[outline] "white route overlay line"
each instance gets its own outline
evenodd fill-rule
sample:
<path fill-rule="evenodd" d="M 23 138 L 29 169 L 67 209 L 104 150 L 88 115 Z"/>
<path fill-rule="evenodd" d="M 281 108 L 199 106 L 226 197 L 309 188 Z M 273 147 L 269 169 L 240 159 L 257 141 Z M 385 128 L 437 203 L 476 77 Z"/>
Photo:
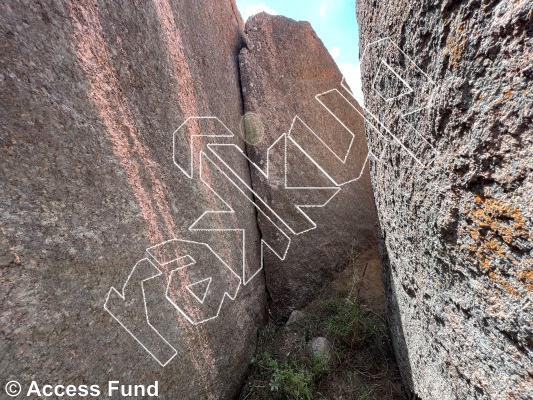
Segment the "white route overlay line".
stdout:
<path fill-rule="evenodd" d="M 186 268 L 197 262 L 189 255 L 177 258 L 159 265 L 164 265 L 182 259 L 188 259 L 189 263 L 172 270 L 165 292 L 166 299 L 194 326 L 217 318 L 227 296 L 231 300 L 235 300 L 241 285 L 245 285 L 253 279 L 263 268 L 264 254 L 264 247 L 268 248 L 281 260 L 285 260 L 292 240 L 265 211 L 247 195 L 246 190 L 253 193 L 257 200 L 285 226 L 295 236 L 316 228 L 317 224 L 301 209 L 308 207 L 325 207 L 340 191 L 342 186 L 348 182 L 339 185 L 290 135 L 290 130 L 288 135 L 283 133 L 267 150 L 267 163 L 266 172 L 252 162 L 240 148 L 233 144 L 224 144 L 212 143 L 206 145 L 207 149 L 235 176 L 246 189 L 245 191 L 234 181 L 204 152 L 200 151 L 200 166 L 204 157 L 211 162 L 246 199 L 251 202 L 256 208 L 279 232 L 286 239 L 288 243 L 281 254 L 262 238 L 261 243 L 261 267 L 248 280 L 244 280 L 246 242 L 244 229 L 202 228 L 195 227 L 205 216 L 214 214 L 235 213 L 232 207 L 209 185 L 200 172 L 200 180 L 227 206 L 229 210 L 212 210 L 206 211 L 189 226 L 189 231 L 242 231 L 243 274 L 242 278 L 231 269 L 224 261 L 208 244 L 191 241 L 172 239 L 146 249 L 147 253 L 159 264 L 151 249 L 173 241 L 196 244 L 207 247 L 220 262 L 240 281 L 233 295 L 225 291 L 220 302 L 216 315 L 198 322 L 193 321 L 186 312 L 174 303 L 169 295 L 170 286 L 172 281 L 172 274 L 176 271 Z M 217 147 L 228 146 L 233 146 L 247 159 L 249 163 L 268 179 L 270 159 L 268 153 L 279 140 L 284 140 L 284 189 L 334 190 L 333 194 L 322 204 L 298 204 L 294 205 L 303 216 L 312 224 L 312 228 L 297 233 L 264 201 L 257 194 L 213 149 Z M 109 291 L 103 308 L 164 368 L 176 356 L 177 351 L 157 330 L 150 322 L 144 288 L 144 282 L 158 277 L 164 274 L 148 258 L 144 258 L 135 264 L 120 294 L 113 286 Z M 138 265 L 146 260 L 156 270 L 156 274 L 144 279 L 140 283 L 143 297 L 144 313 L 147 325 L 170 350 L 171 355 L 163 360 L 159 358 L 107 307 L 111 293 L 116 293 L 122 301 L 126 300 L 126 288 Z M 173 161 L 183 174 L 191 180 L 194 176 L 195 144 L 199 137 L 224 138 L 231 138 L 235 136 L 227 126 L 216 117 L 189 117 L 173 132 Z M 292 187 L 288 185 L 287 174 L 287 140 L 291 141 L 335 186 L 329 187 Z M 203 134 L 191 135 L 188 169 L 176 162 L 176 133 L 192 119 L 203 119 L 217 121 L 225 130 L 225 134 Z M 355 136 L 351 130 L 318 98 L 322 95 L 332 91 L 328 91 L 316 96 L 317 100 L 353 136 L 344 158 L 340 158 L 324 141 L 297 116 L 292 120 L 291 131 L 296 119 L 300 120 L 320 141 L 332 154 L 344 164 L 352 148 Z M 185 289 L 202 304 L 211 286 L 213 278 L 209 277 L 186 286 Z M 201 300 L 190 287 L 208 280 L 208 286 Z M 368 160 L 367 155 L 360 174 L 349 182 L 352 182 L 360 178 Z M 350 90 L 343 85 L 344 81 L 343 76 L 342 86 L 353 96 Z M 346 101 L 351 104 L 341 93 L 341 95 Z M 351 106 L 360 114 L 356 108 Z"/>
<path fill-rule="evenodd" d="M 358 109 L 336 88 L 331 89 L 316 95 L 315 98 L 321 105 L 325 109 L 348 131 L 351 136 L 351 140 L 349 145 L 343 158 L 339 157 L 335 151 L 311 128 L 296 114 L 293 120 L 287 136 L 289 140 L 303 152 L 310 161 L 332 182 L 337 186 L 341 187 L 349 183 L 355 182 L 362 177 L 369 156 L 367 156 L 359 174 L 354 178 L 342 183 L 338 182 L 291 136 L 296 120 L 304 125 L 334 156 L 336 158 L 343 164 L 345 164 L 352 149 L 353 144 L 355 140 L 355 135 L 337 115 L 319 98 L 330 93 L 336 93 L 359 115 L 366 121 L 365 116 L 360 113 Z M 341 82 L 341 86 L 355 99 L 354 95 L 346 83 L 344 76 L 343 75 Z M 370 148 L 367 152 L 371 153 Z M 372 126 L 374 125 L 370 122 L 369 122 Z M 372 155 L 377 158 L 373 153 Z"/>
<path fill-rule="evenodd" d="M 376 81 L 383 75 L 377 74 L 376 74 L 373 82 L 372 87 L 384 101 L 389 102 L 414 92 L 414 89 L 388 64 L 384 61 L 382 59 L 380 64 L 386 65 L 384 66 L 387 68 L 402 82 L 404 86 L 408 88 L 408 92 L 402 93 L 397 96 L 391 98 L 387 98 L 383 97 L 380 91 L 376 89 Z"/>
<path fill-rule="evenodd" d="M 435 156 L 425 163 L 419 159 L 411 150 L 407 148 L 403 142 L 397 138 L 388 127 L 383 124 L 379 118 L 375 115 L 362 103 L 361 108 L 370 115 L 393 139 L 397 143 L 422 167 L 427 167 L 441 154 L 405 117 L 431 107 L 435 91 L 432 91 L 427 106 L 416 109 L 407 113 L 403 114 L 398 110 L 399 115 L 413 130 L 431 149 L 434 152 Z M 409 62 L 413 66 L 417 69 L 419 73 L 423 75 L 432 86 L 436 86 L 435 82 L 404 52 L 393 42 L 391 38 L 387 37 L 373 42 L 367 45 L 360 59 L 364 60 L 369 50 L 378 43 L 387 41 L 397 49 Z M 372 87 L 382 99 L 388 102 L 416 91 L 399 75 L 397 71 L 384 61 L 382 59 L 379 63 L 384 65 L 410 90 L 407 92 L 388 100 L 383 97 L 379 91 L 375 87 L 375 82 L 380 75 L 375 76 Z M 367 117 L 363 115 L 365 122 L 371 125 L 373 129 L 383 137 L 380 132 L 375 126 Z M 352 92 L 347 85 L 344 77 L 341 83 L 342 87 L 355 98 Z M 372 154 L 377 161 L 381 161 L 385 148 L 380 157 Z M 385 139 L 386 143 L 389 140 Z"/>
<path fill-rule="evenodd" d="M 286 228 L 288 228 L 293 235 L 298 235 L 316 228 L 317 224 L 302 211 L 301 207 L 316 207 L 321 208 L 328 204 L 339 192 L 341 188 L 335 187 L 291 187 L 287 185 L 287 147 L 286 142 L 287 138 L 286 134 L 282 134 L 267 150 L 267 160 L 266 171 L 262 170 L 258 165 L 252 162 L 243 151 L 237 145 L 229 144 L 209 144 L 207 146 L 211 151 L 225 167 L 229 169 L 232 173 L 242 184 L 246 186 L 249 191 L 254 194 L 256 201 L 258 201 L 279 219 Z M 267 202 L 263 200 L 259 193 L 251 188 L 226 162 L 214 149 L 216 147 L 232 147 L 237 150 L 239 154 L 247 160 L 250 166 L 258 170 L 266 179 L 270 179 L 270 153 L 272 149 L 280 140 L 284 140 L 284 163 L 284 175 L 285 179 L 284 186 L 284 190 L 296 190 L 300 189 L 315 190 L 330 190 L 334 191 L 333 195 L 324 203 L 315 205 L 294 205 L 305 219 L 313 226 L 311 228 L 302 232 L 295 232 L 292 227 L 275 212 Z M 262 211 L 260 206 L 256 204 L 257 209 Z"/>
<path fill-rule="evenodd" d="M 436 85 L 429 75 L 428 75 L 420 68 L 418 66 L 403 50 L 395 44 L 391 37 L 384 37 L 368 44 L 363 52 L 362 58 L 364 58 L 366 52 L 370 47 L 375 45 L 378 43 L 387 41 L 391 44 L 406 57 L 413 66 L 418 69 L 418 71 L 422 74 L 429 80 L 431 84 Z M 409 84 L 408 87 L 410 87 Z"/>
<path fill-rule="evenodd" d="M 345 185 L 357 181 L 362 175 L 364 170 L 364 166 L 356 177 L 352 179 L 342 183 L 338 183 L 316 160 L 310 155 L 306 152 L 304 148 L 291 136 L 290 136 L 294 126 L 295 122 L 298 121 L 303 125 L 327 147 L 329 151 L 333 152 L 330 147 L 326 145 L 320 137 L 299 117 L 295 116 L 292 122 L 288 137 L 289 140 L 306 155 L 306 156 L 320 171 L 340 189 Z M 335 158 L 339 159 L 343 164 L 344 162 L 338 157 Z M 364 163 L 366 163 L 366 158 Z"/>
<path fill-rule="evenodd" d="M 217 117 L 189 117 L 184 122 L 173 134 L 173 159 L 175 164 L 187 177 L 192 178 L 194 175 L 194 153 L 195 149 L 194 144 L 195 139 L 202 136 L 209 137 L 235 137 L 234 133 Z M 191 135 L 190 154 L 190 167 L 189 171 L 183 168 L 176 160 L 176 134 L 181 128 L 186 126 L 188 122 L 193 119 L 210 119 L 219 122 L 225 129 L 227 133 L 223 135 L 204 134 L 196 135 Z M 228 213 L 233 214 L 236 212 L 232 208 L 213 187 L 211 187 L 208 181 L 204 180 L 202 173 L 203 157 L 205 157 L 214 164 L 204 151 L 200 151 L 200 180 L 215 194 L 218 199 L 222 201 L 227 208 L 227 211 L 219 210 L 210 210 L 206 211 L 195 221 L 189 226 L 189 231 L 218 231 L 222 232 L 233 231 L 241 231 L 243 236 L 242 245 L 242 253 L 243 257 L 242 264 L 242 283 L 245 285 L 262 270 L 263 264 L 263 259 L 261 256 L 261 268 L 254 273 L 250 278 L 246 279 L 245 272 L 246 265 L 245 264 L 246 254 L 245 250 L 246 242 L 245 229 L 209 228 L 197 228 L 196 225 L 207 215 L 212 215 Z M 284 261 L 288 250 L 288 246 L 283 254 L 279 254 L 266 242 L 262 239 L 261 246 L 265 245 L 278 257 Z M 286 237 L 290 245 L 290 238 L 278 227 L 279 233 Z M 221 173 L 225 175 L 227 179 L 231 182 L 231 180 L 226 173 L 217 167 Z M 259 209 L 274 226 L 274 222 L 265 214 Z M 257 208 L 257 204 L 251 203 Z M 263 253 L 262 247 L 260 252 Z M 207 147 L 211 146 L 208 143 Z"/>
<path fill-rule="evenodd" d="M 385 130 L 387 129 L 384 124 L 380 121 L 361 104 L 362 109 L 372 115 L 375 121 L 372 121 L 368 118 L 356 108 L 352 106 L 357 113 L 363 118 L 366 124 L 370 125 L 373 129 L 387 145 L 390 140 L 384 136 L 376 126 L 377 125 L 381 126 Z M 385 147 L 379 156 L 375 154 L 369 145 L 368 150 L 369 154 L 377 161 L 381 161 L 383 157 L 385 152 Z M 353 99 L 357 101 L 353 93 L 350 89 L 346 82 L 344 76 L 341 82 L 341 86 L 353 97 Z M 368 162 L 368 157 L 366 162 Z M 361 174 L 362 177 L 363 170 Z"/>
<path fill-rule="evenodd" d="M 332 89 L 316 95 L 315 99 L 348 131 L 351 136 L 351 140 L 349 145 L 344 156 L 344 158 L 340 158 L 334 151 L 331 147 L 326 144 L 319 135 L 318 135 L 310 128 L 304 123 L 308 128 L 323 144 L 338 160 L 345 164 L 350 152 L 352 148 L 353 143 L 355 139 L 355 135 L 344 123 L 330 108 L 326 106 L 324 102 L 320 100 L 320 97 L 330 93 L 335 92 L 339 93 L 343 98 L 348 103 L 354 108 L 348 100 L 336 89 Z M 293 122 L 290 127 L 289 136 L 293 126 L 295 119 L 298 118 L 303 124 L 303 120 L 297 115 L 293 118 Z M 304 153 L 309 156 L 307 152 Z M 309 158 L 314 161 L 310 156 Z M 330 178 L 333 182 L 335 181 Z"/>
<path fill-rule="evenodd" d="M 186 311 L 179 307 L 171 298 L 169 294 L 172 281 L 172 275 L 177 271 L 188 267 L 197 262 L 189 255 L 182 257 L 173 259 L 160 265 L 165 265 L 179 260 L 179 259 L 188 257 L 194 261 L 194 262 L 177 268 L 171 271 L 166 290 L 165 295 L 167 299 L 191 324 L 196 325 L 209 321 L 218 317 L 219 314 L 225 299 L 227 297 L 231 300 L 235 300 L 240 287 L 242 283 L 241 277 L 232 270 L 224 261 L 208 244 L 194 241 L 175 239 L 171 239 L 146 250 L 155 258 L 150 252 L 150 250 L 156 247 L 175 241 L 183 243 L 191 243 L 206 246 L 223 265 L 239 280 L 239 284 L 236 289 L 233 295 L 227 292 L 225 292 L 220 302 L 216 315 L 196 322 L 188 315 Z M 212 277 L 206 278 L 212 280 Z M 202 282 L 199 281 L 192 284 Z M 203 300 L 199 303 L 203 304 Z M 195 298 L 197 296 L 193 294 Z"/>
<path fill-rule="evenodd" d="M 147 257 L 137 262 L 130 273 L 124 285 L 121 294 L 113 287 L 108 292 L 104 306 L 104 308 L 131 336 L 155 359 L 163 368 L 177 355 L 177 351 L 157 330 L 150 322 L 146 302 L 146 298 L 144 288 L 144 282 L 146 281 L 162 275 L 162 273 Z M 108 307 L 109 298 L 112 292 L 116 293 L 124 302 L 126 300 L 125 291 L 131 277 L 139 264 L 144 261 L 148 261 L 159 273 L 143 280 L 140 283 L 143 296 L 144 308 L 147 324 L 171 350 L 171 356 L 165 360 L 161 360 L 148 349 L 138 337 L 134 333 L 130 331 L 128 327 L 121 322 Z"/>
<path fill-rule="evenodd" d="M 173 159 L 174 163 L 182 172 L 186 176 L 190 179 L 192 179 L 194 175 L 194 145 L 198 137 L 225 138 L 233 138 L 235 135 L 219 118 L 211 116 L 202 116 L 200 117 L 188 117 L 173 133 Z M 219 122 L 223 126 L 227 132 L 226 134 L 205 134 L 191 135 L 190 140 L 190 150 L 189 154 L 190 158 L 189 165 L 189 172 L 181 165 L 177 163 L 176 158 L 176 133 L 183 127 L 187 125 L 190 120 L 211 120 Z"/>
<path fill-rule="evenodd" d="M 234 214 L 235 212 L 231 206 L 224 200 L 220 194 L 215 191 L 215 189 L 210 186 L 208 182 L 204 181 L 202 174 L 202 168 L 200 168 L 201 181 L 227 206 L 228 210 L 224 211 L 216 211 L 212 210 L 204 212 L 189 228 L 189 230 L 206 231 L 241 231 L 243 235 L 243 245 L 242 284 L 245 285 L 251 281 L 263 268 L 263 247 L 267 246 L 282 262 L 285 258 L 291 243 L 291 238 L 260 208 L 246 194 L 221 168 L 214 163 L 212 159 L 208 157 L 206 153 L 201 152 L 200 161 L 202 167 L 203 162 L 204 157 L 211 162 L 215 168 L 226 177 L 229 182 L 253 205 L 256 207 L 257 211 L 261 213 L 266 218 L 278 229 L 279 233 L 287 239 L 288 243 L 283 254 L 280 254 L 263 239 L 261 239 L 261 266 L 250 278 L 246 279 L 245 274 L 245 229 L 219 229 L 215 228 L 207 229 L 199 229 L 195 227 L 206 214 L 220 214 L 225 213 Z M 228 167 L 232 172 L 236 174 L 232 169 Z M 249 186 L 245 183 L 248 188 Z"/>
<path fill-rule="evenodd" d="M 355 138 L 355 134 L 344 123 L 320 98 L 325 95 L 334 92 L 341 96 L 346 103 L 359 115 L 365 120 L 365 116 L 359 112 L 352 102 L 347 99 L 337 88 L 334 88 L 324 92 L 315 96 L 315 98 L 338 122 L 351 134 L 352 138 L 344 159 L 337 158 L 344 164 L 345 164 L 351 150 Z M 315 165 L 331 180 L 338 186 L 343 186 L 349 183 L 354 182 L 361 178 L 364 172 L 364 169 L 368 160 L 368 155 L 365 161 L 359 175 L 356 177 L 343 183 L 338 183 L 311 157 L 300 146 L 291 136 L 290 138 L 292 142 L 302 150 Z M 309 127 L 297 116 L 294 117 L 290 132 L 291 131 L 297 118 L 333 153 L 335 154 L 331 148 Z M 341 86 L 355 99 L 352 92 L 347 85 L 344 76 L 341 81 Z M 367 152 L 371 153 L 371 149 L 369 147 Z"/>
<path fill-rule="evenodd" d="M 239 275 L 234 272 L 227 264 L 208 244 L 195 241 L 176 239 L 171 239 L 146 249 L 146 251 L 161 266 L 165 265 L 184 259 L 188 258 L 190 262 L 171 271 L 166 290 L 165 295 L 167 299 L 191 324 L 196 325 L 206 322 L 217 317 L 224 301 L 225 297 L 229 297 L 231 300 L 235 300 L 242 281 Z M 239 280 L 239 285 L 233 295 L 226 292 L 221 300 L 216 316 L 198 322 L 194 322 L 186 312 L 176 305 L 169 295 L 170 287 L 172 283 L 172 274 L 176 271 L 186 268 L 192 265 L 196 264 L 196 260 L 190 255 L 186 255 L 182 257 L 178 257 L 162 262 L 156 258 L 156 255 L 151 251 L 155 248 L 172 242 L 176 242 L 198 244 L 198 245 L 207 247 L 216 258 Z M 197 297 L 188 287 L 192 286 L 208 279 L 212 282 L 212 277 L 207 278 L 193 283 L 185 287 L 194 297 L 198 299 L 202 305 L 206 297 L 200 301 Z"/>
<path fill-rule="evenodd" d="M 203 304 L 207 295 L 210 286 L 212 281 L 212 277 L 209 277 L 202 280 L 192 284 L 186 286 L 186 290 L 193 296 L 202 304 Z M 201 284 L 206 281 L 208 281 L 207 286 L 201 299 L 198 295 L 191 289 L 194 286 Z"/>

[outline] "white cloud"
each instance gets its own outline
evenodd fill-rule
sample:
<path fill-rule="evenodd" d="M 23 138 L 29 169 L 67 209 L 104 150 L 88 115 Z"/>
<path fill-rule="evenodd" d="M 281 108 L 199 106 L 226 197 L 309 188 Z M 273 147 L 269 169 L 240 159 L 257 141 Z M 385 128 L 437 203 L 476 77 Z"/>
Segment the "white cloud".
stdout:
<path fill-rule="evenodd" d="M 319 13 L 321 17 L 325 17 L 326 16 L 327 8 L 327 3 L 322 3 L 319 10 Z"/>
<path fill-rule="evenodd" d="M 246 21 L 250 16 L 264 11 L 265 12 L 272 15 L 278 15 L 278 13 L 274 10 L 263 3 L 260 3 L 246 7 L 245 14 L 242 18 Z"/>
<path fill-rule="evenodd" d="M 336 47 L 333 47 L 330 51 L 331 56 L 335 59 L 339 57 L 341 52 L 340 48 Z"/>
<path fill-rule="evenodd" d="M 356 65 L 349 63 L 341 63 L 338 65 L 340 70 L 343 74 L 354 96 L 358 102 L 362 105 L 364 104 L 364 98 L 362 90 L 360 67 L 359 63 Z"/>

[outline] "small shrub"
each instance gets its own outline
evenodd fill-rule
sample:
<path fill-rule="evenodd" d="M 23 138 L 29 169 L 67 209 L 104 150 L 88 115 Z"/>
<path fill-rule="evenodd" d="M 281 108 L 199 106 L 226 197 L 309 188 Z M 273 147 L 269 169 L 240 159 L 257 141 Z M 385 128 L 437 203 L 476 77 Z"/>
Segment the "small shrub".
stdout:
<path fill-rule="evenodd" d="M 368 317 L 358 302 L 346 299 L 347 300 L 330 300 L 323 302 L 323 306 L 326 316 L 323 323 L 326 333 L 332 340 L 340 342 L 349 347 L 353 347 L 364 342 L 368 343 L 372 341 L 380 329 L 373 318 Z"/>
<path fill-rule="evenodd" d="M 330 366 L 328 360 L 323 357 L 317 356 L 312 356 L 311 363 L 311 369 L 315 376 L 315 378 L 318 377 L 322 376 L 328 373 L 330 369 Z"/>
<path fill-rule="evenodd" d="M 312 373 L 303 368 L 299 368 L 289 362 L 280 363 L 269 354 L 265 352 L 260 363 L 272 372 L 272 377 L 269 383 L 270 390 L 274 392 L 279 392 L 291 399 L 298 400 L 313 400 L 313 379 L 314 377 Z"/>
<path fill-rule="evenodd" d="M 390 340 L 387 335 L 386 326 L 350 294 L 347 299 L 344 294 L 335 298 L 318 298 L 306 311 L 307 317 L 297 325 L 287 327 L 271 326 L 262 333 L 258 347 L 258 355 L 253 362 L 252 377 L 241 395 L 241 400 L 264 400 L 268 399 L 285 400 L 324 400 L 328 398 L 344 398 L 358 400 L 368 400 L 382 398 L 385 390 L 389 393 L 389 387 L 379 386 L 381 378 L 387 379 Z M 326 337 L 333 345 L 330 357 L 313 356 L 308 349 L 309 342 L 315 337 Z"/>

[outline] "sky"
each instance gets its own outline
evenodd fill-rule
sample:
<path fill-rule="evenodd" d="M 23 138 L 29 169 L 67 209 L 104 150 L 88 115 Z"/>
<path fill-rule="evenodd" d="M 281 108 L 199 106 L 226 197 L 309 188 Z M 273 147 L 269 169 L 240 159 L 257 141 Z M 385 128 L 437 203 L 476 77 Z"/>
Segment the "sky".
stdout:
<path fill-rule="evenodd" d="M 355 0 L 235 0 L 245 22 L 249 16 L 263 11 L 275 15 L 283 15 L 299 21 L 309 21 L 317 34 L 323 42 L 344 75 L 357 100 L 362 104 L 363 98 L 360 81 L 358 28 L 355 13 Z"/>

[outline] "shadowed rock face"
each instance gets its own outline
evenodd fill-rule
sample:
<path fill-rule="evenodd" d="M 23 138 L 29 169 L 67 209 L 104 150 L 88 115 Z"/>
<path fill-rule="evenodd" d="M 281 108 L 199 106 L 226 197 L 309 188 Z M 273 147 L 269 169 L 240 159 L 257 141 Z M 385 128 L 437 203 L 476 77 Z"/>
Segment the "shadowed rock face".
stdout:
<path fill-rule="evenodd" d="M 371 162 L 371 173 L 378 211 L 383 272 L 388 298 L 389 320 L 400 369 L 409 388 L 423 399 L 520 399 L 533 397 L 533 278 L 532 274 L 533 238 L 533 179 L 532 86 L 533 4 L 529 1 L 428 1 L 416 2 L 359 0 L 356 13 L 361 31 L 363 89 L 367 108 L 385 123 L 397 140 L 384 130 L 381 135 L 367 124 L 367 136 L 372 150 L 382 158 Z M 401 120 L 397 114 L 414 110 L 416 104 L 428 108 Z M 397 79 L 399 75 L 413 90 L 413 94 Z M 388 66 L 400 73 L 393 76 Z"/>
<path fill-rule="evenodd" d="M 267 288 L 271 301 L 271 310 L 276 317 L 285 317 L 294 309 L 304 305 L 338 272 L 348 265 L 351 251 L 357 253 L 375 241 L 375 211 L 367 163 L 367 148 L 360 107 L 348 91 L 341 85 L 342 75 L 325 47 L 307 22 L 297 22 L 288 18 L 260 13 L 250 18 L 246 24 L 246 47 L 241 50 L 239 60 L 245 113 L 251 116 L 246 128 L 249 138 L 246 148 L 250 158 L 260 168 L 251 168 L 252 183 L 257 197 L 269 204 L 278 217 L 257 215 L 263 239 L 281 234 L 272 232 L 272 220 L 291 239 L 290 245 L 283 261 L 270 250 L 265 253 L 264 264 Z M 332 195 L 336 195 L 323 207 L 302 209 L 314 224 L 300 214 L 295 205 L 324 205 Z M 269 148 L 272 156 L 267 160 L 266 154 Z M 288 187 L 309 188 L 315 189 L 287 189 Z M 262 136 L 256 132 L 262 128 Z"/>
<path fill-rule="evenodd" d="M 238 232 L 203 234 L 186 230 L 204 211 L 218 207 L 217 198 L 197 178 L 189 179 L 173 164 L 173 132 L 190 116 L 216 116 L 234 132 L 238 132 L 242 110 L 236 57 L 243 43 L 242 22 L 233 1 L 191 1 L 75 2 L 3 2 L 0 8 L 0 108 L 2 117 L 0 139 L 0 281 L 1 346 L 0 374 L 3 380 L 17 379 L 22 383 L 98 384 L 104 389 L 109 378 L 128 384 L 151 384 L 158 379 L 161 399 L 232 398 L 238 389 L 255 346 L 257 327 L 262 324 L 265 306 L 264 283 L 262 274 L 240 289 L 238 298 L 230 304 L 227 298 L 217 319 L 195 327 L 164 298 L 172 263 L 160 268 L 163 275 L 146 283 L 144 299 L 140 282 L 157 272 L 148 262 L 138 264 L 128 284 L 125 302 L 113 293 L 113 309 L 141 340 L 163 360 L 170 350 L 148 327 L 142 300 L 148 304 L 151 322 L 178 353 L 163 369 L 103 308 L 110 286 L 121 290 L 146 248 L 174 238 L 209 242 L 231 264 L 240 260 Z M 259 239 L 253 206 L 240 204 L 233 223 L 247 232 L 249 263 L 259 264 Z M 177 157 L 188 160 L 189 134 L 221 127 L 212 121 L 193 123 L 178 133 L 177 142 L 185 143 Z M 234 167 L 243 176 L 249 176 L 247 162 L 243 160 Z M 244 141 L 237 135 L 233 141 L 243 149 Z M 221 190 L 230 186 L 222 181 Z"/>

